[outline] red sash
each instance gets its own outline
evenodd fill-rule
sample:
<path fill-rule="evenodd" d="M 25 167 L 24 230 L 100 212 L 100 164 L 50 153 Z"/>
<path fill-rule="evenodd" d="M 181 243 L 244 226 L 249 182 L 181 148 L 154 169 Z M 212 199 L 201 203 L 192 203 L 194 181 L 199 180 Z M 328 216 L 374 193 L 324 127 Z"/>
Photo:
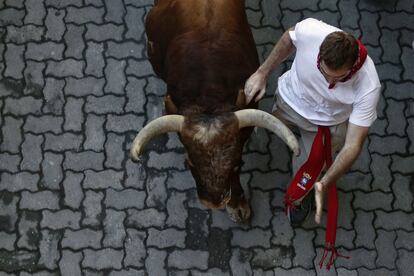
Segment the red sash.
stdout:
<path fill-rule="evenodd" d="M 293 180 L 289 186 L 285 196 L 285 204 L 286 208 L 295 208 L 294 202 L 303 197 L 310 191 L 325 165 L 328 169 L 332 164 L 331 143 L 331 137 L 329 127 L 319 126 L 318 131 L 313 142 L 310 154 L 308 159 L 297 172 Z M 325 237 L 325 249 L 319 266 L 322 267 L 329 251 L 332 252 L 326 267 L 329 270 L 337 257 L 343 257 L 348 258 L 350 257 L 339 255 L 335 246 L 338 209 L 338 199 L 336 187 L 336 183 L 331 183 L 328 189 L 328 213 Z"/>

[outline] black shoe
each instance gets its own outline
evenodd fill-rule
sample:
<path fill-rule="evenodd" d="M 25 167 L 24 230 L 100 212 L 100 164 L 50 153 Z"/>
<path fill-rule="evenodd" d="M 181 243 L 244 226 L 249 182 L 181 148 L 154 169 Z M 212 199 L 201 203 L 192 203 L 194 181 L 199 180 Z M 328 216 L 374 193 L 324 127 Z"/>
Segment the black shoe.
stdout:
<path fill-rule="evenodd" d="M 287 210 L 287 216 L 290 223 L 293 227 L 296 227 L 301 225 L 309 215 L 312 208 L 313 197 L 313 193 L 309 192 L 301 202 L 300 204 L 294 207 L 288 207 Z"/>

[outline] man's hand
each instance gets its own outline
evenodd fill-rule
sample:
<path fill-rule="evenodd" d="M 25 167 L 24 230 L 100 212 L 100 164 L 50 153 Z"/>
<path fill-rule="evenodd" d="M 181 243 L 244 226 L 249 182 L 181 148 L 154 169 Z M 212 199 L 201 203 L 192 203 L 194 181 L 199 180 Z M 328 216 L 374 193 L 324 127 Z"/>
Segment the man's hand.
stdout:
<path fill-rule="evenodd" d="M 264 74 L 258 71 L 257 70 L 254 74 L 249 77 L 245 84 L 244 92 L 246 96 L 246 104 L 248 104 L 254 97 L 256 102 L 259 100 L 264 96 L 266 87 L 266 78 Z"/>
<path fill-rule="evenodd" d="M 323 211 L 323 207 L 324 199 L 326 191 L 326 186 L 322 184 L 324 183 L 317 181 L 314 185 L 315 193 L 316 211 L 315 218 L 315 222 L 318 224 L 320 224 L 322 216 Z"/>

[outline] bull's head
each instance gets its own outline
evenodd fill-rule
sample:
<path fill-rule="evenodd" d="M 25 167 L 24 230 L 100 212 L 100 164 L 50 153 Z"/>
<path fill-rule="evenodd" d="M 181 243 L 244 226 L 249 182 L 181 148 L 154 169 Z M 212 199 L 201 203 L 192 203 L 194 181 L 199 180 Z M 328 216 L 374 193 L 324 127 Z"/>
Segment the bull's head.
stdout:
<path fill-rule="evenodd" d="M 266 112 L 254 109 L 245 109 L 235 112 L 231 112 L 218 115 L 197 115 L 193 116 L 171 115 L 166 115 L 156 119 L 145 126 L 134 139 L 131 150 L 131 156 L 137 160 L 145 144 L 154 136 L 168 132 L 178 132 L 187 152 L 187 159 L 196 182 L 198 194 L 201 202 L 208 208 L 223 208 L 232 197 L 232 183 L 236 181 L 239 183 L 239 175 L 243 143 L 241 140 L 240 129 L 246 127 L 264 127 L 278 135 L 290 148 L 297 155 L 299 150 L 297 141 L 292 132 L 278 119 Z"/>

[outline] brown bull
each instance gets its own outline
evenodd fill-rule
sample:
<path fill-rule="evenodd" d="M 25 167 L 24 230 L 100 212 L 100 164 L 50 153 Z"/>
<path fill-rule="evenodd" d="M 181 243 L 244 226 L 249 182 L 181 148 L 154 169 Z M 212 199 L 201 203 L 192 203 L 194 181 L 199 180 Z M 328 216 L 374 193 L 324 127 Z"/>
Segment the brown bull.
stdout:
<path fill-rule="evenodd" d="M 162 133 L 174 131 L 179 133 L 180 138 L 187 152 L 187 158 L 192 174 L 196 181 L 198 195 L 201 202 L 208 208 L 219 208 L 226 207 L 233 221 L 246 221 L 250 216 L 250 208 L 243 194 L 239 177 L 243 145 L 251 133 L 253 126 L 265 127 L 280 136 L 295 153 L 298 149 L 297 142 L 293 134 L 278 120 L 269 114 L 255 109 L 257 104 L 245 105 L 243 89 L 245 80 L 260 66 L 253 38 L 249 28 L 245 12 L 244 1 L 238 0 L 158 0 L 146 18 L 146 32 L 148 39 L 148 54 L 155 73 L 167 83 L 167 92 L 165 100 L 166 115 L 154 120 L 143 128 L 134 140 L 131 151 L 132 157 L 136 159 L 140 154 L 144 145 L 153 137 Z"/>

